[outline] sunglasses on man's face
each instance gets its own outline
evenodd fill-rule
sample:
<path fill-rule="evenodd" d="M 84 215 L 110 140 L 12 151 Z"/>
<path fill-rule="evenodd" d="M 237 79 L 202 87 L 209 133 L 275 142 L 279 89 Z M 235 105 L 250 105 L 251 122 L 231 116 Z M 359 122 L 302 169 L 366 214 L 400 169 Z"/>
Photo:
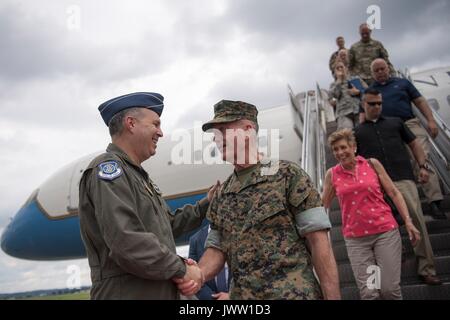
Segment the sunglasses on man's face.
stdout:
<path fill-rule="evenodd" d="M 382 105 L 382 101 L 375 101 L 373 102 L 366 102 L 368 105 L 373 107 L 377 105 L 381 105 L 380 106 Z"/>

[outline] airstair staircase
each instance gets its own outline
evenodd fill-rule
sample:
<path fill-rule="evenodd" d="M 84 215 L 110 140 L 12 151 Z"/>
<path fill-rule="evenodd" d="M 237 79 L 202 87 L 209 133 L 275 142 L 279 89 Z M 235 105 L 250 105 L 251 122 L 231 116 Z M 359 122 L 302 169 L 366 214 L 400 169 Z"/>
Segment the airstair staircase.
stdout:
<path fill-rule="evenodd" d="M 292 89 L 288 87 L 290 101 L 296 120 L 295 129 L 302 141 L 302 155 L 300 161 L 302 168 L 309 174 L 319 190 L 322 191 L 325 171 L 337 163 L 330 149 L 326 143 L 327 137 L 336 130 L 333 112 L 328 102 L 327 91 L 322 89 L 317 85 L 316 90 L 294 94 Z M 403 245 L 401 285 L 403 298 L 409 300 L 450 300 L 450 220 L 434 220 L 427 213 L 431 210 L 422 197 L 422 206 L 430 239 L 434 253 L 437 273 L 443 284 L 436 286 L 432 286 L 422 283 L 417 274 L 417 262 L 411 245 L 408 239 L 404 226 L 400 227 Z M 342 232 L 341 214 L 337 198 L 332 203 L 329 214 L 332 225 L 330 236 L 334 253 L 338 266 L 342 298 L 348 300 L 356 300 L 360 298 L 348 257 Z M 441 204 L 441 208 L 446 212 L 448 218 L 450 218 L 450 167 L 447 154 L 450 150 L 445 143 L 450 142 L 446 133 L 441 131 L 441 137 L 434 143 L 431 158 L 439 173 L 444 193 L 444 199 Z"/>

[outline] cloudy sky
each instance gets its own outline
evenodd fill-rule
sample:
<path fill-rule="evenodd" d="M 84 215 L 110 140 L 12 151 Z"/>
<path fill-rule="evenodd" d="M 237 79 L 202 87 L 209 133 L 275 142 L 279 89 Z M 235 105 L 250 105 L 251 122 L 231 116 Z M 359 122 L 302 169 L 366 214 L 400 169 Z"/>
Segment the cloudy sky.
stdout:
<path fill-rule="evenodd" d="M 381 10 L 381 29 L 373 31 L 373 37 L 383 42 L 395 67 L 420 70 L 425 68 L 450 65 L 450 21 L 450 2 L 445 0 L 423 1 L 410 0 L 380 1 L 341 0 L 337 1 L 270 0 L 180 0 L 118 1 L 38 0 L 34 1 L 0 0 L 0 13 L 0 159 L 2 178 L 0 182 L 0 232 L 32 191 L 57 169 L 79 157 L 104 148 L 109 140 L 107 131 L 97 111 L 98 105 L 109 98 L 135 91 L 157 91 L 165 96 L 165 111 L 162 119 L 164 132 L 169 133 L 176 128 L 191 128 L 194 121 L 203 121 L 212 117 L 212 105 L 223 98 L 248 101 L 263 109 L 287 103 L 286 84 L 290 84 L 295 92 L 313 88 L 316 82 L 327 88 L 331 79 L 328 69 L 328 58 L 335 49 L 335 36 L 344 35 L 348 47 L 359 39 L 358 26 L 370 16 L 366 11 L 369 5 L 378 5 Z M 64 287 L 67 279 L 66 269 L 69 264 L 78 264 L 83 270 L 83 284 L 89 284 L 86 260 L 55 262 L 33 262 L 14 259 L 0 252 L 0 293 L 59 287 Z"/>

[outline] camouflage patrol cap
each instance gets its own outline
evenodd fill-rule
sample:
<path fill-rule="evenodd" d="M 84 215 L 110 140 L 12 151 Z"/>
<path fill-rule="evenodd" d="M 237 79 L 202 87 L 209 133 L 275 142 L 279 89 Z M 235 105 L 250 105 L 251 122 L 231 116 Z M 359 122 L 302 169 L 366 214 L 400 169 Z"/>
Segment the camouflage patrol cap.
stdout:
<path fill-rule="evenodd" d="M 258 112 L 256 106 L 245 102 L 239 101 L 222 100 L 214 105 L 214 119 L 202 125 L 202 130 L 205 131 L 211 129 L 215 124 L 232 122 L 237 120 L 246 119 L 255 122 L 257 125 L 257 116 Z"/>

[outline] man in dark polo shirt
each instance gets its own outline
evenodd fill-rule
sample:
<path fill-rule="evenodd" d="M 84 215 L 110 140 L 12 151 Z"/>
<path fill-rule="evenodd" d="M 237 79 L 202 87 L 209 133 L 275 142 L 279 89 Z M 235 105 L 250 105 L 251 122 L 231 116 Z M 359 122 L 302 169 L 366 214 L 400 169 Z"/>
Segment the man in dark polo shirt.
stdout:
<path fill-rule="evenodd" d="M 383 101 L 381 93 L 375 89 L 370 88 L 365 91 L 362 103 L 365 111 L 365 121 L 355 129 L 358 153 L 365 158 L 376 158 L 381 162 L 397 188 L 403 195 L 414 224 L 423 236 L 414 249 L 416 255 L 418 259 L 418 274 L 425 283 L 432 285 L 436 285 L 441 283 L 437 276 L 434 264 L 433 253 L 425 223 L 418 193 L 409 156 L 405 144 L 409 146 L 416 160 L 420 165 L 419 182 L 424 183 L 429 179 L 429 170 L 424 153 L 415 136 L 399 118 L 391 118 L 382 116 L 382 105 Z"/>
<path fill-rule="evenodd" d="M 427 133 L 413 113 L 411 102 L 414 103 L 427 120 L 427 130 L 432 138 L 436 137 L 438 133 L 437 125 L 430 108 L 426 100 L 409 80 L 403 79 L 391 76 L 389 67 L 385 60 L 381 59 L 375 59 L 371 65 L 372 74 L 375 81 L 371 87 L 379 91 L 383 97 L 383 102 L 382 115 L 388 117 L 396 117 L 401 118 L 407 127 L 413 132 L 424 151 L 427 159 L 429 159 L 430 148 L 430 142 Z M 431 214 L 434 218 L 443 219 L 447 219 L 440 209 L 440 203 L 443 198 L 442 192 L 440 188 L 439 180 L 435 170 L 427 160 L 428 164 L 431 168 L 429 175 L 429 181 L 421 185 L 428 203 L 430 204 Z M 413 161 L 413 171 L 417 179 L 420 171 L 418 163 Z M 363 120 L 364 114 L 360 114 L 360 122 Z M 412 160 L 415 158 L 409 153 Z"/>

